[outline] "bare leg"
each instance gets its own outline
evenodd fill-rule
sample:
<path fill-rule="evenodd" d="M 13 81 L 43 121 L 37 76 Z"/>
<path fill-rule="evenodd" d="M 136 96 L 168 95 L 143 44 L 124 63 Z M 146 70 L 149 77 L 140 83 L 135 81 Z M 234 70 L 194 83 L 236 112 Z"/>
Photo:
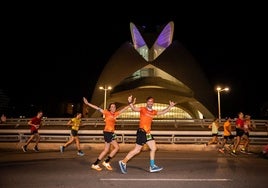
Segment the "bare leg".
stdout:
<path fill-rule="evenodd" d="M 156 145 L 155 140 L 151 140 L 147 142 L 147 144 L 150 149 L 150 160 L 154 160 L 155 158 L 155 153 L 157 149 Z"/>
<path fill-rule="evenodd" d="M 109 155 L 110 157 L 114 157 L 115 155 L 119 150 L 119 145 L 116 140 L 113 140 L 111 143 L 113 147 L 113 150 L 111 151 Z"/>
<path fill-rule="evenodd" d="M 98 157 L 99 160 L 102 160 L 105 155 L 109 152 L 110 147 L 110 143 L 105 142 L 105 146 L 103 150 Z"/>
<path fill-rule="evenodd" d="M 77 150 L 80 151 L 81 150 L 80 145 L 80 141 L 78 137 L 79 136 L 75 136 L 74 138 L 76 143 Z"/>
<path fill-rule="evenodd" d="M 142 145 L 140 145 L 136 144 L 135 146 L 127 155 L 122 161 L 123 163 L 127 163 L 130 159 L 139 153 L 140 153 L 141 149 L 142 149 Z"/>
<path fill-rule="evenodd" d="M 233 151 L 236 151 L 240 143 L 241 139 L 241 137 L 239 136 L 236 137 L 236 142 L 233 148 Z"/>
<path fill-rule="evenodd" d="M 64 147 L 66 147 L 70 145 L 74 140 L 74 137 L 72 135 L 68 142 L 64 144 Z"/>
<path fill-rule="evenodd" d="M 223 141 L 221 145 L 220 146 L 221 149 L 223 149 L 227 141 L 227 139 L 223 139 Z"/>
<path fill-rule="evenodd" d="M 28 146 L 30 142 L 34 139 L 35 135 L 33 135 L 35 134 L 31 135 L 29 139 L 27 141 L 25 145 Z"/>
<path fill-rule="evenodd" d="M 36 140 L 35 144 L 36 142 L 36 147 L 37 147 L 40 140 L 40 135 L 37 133 L 35 136 Z"/>

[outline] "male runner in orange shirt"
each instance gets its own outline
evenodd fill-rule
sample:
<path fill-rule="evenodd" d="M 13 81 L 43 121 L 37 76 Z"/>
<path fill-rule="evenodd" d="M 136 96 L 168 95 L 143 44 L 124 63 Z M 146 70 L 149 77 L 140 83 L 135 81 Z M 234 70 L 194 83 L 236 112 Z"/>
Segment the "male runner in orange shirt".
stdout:
<path fill-rule="evenodd" d="M 156 166 L 155 163 L 155 154 L 157 147 L 153 135 L 150 134 L 152 121 L 154 116 L 159 115 L 161 115 L 167 113 L 176 103 L 169 101 L 169 106 L 166 108 L 160 111 L 154 110 L 152 109 L 154 102 L 154 101 L 153 97 L 148 97 L 146 101 L 146 107 L 135 107 L 133 103 L 132 102 L 132 96 L 128 96 L 128 101 L 132 110 L 136 112 L 140 112 L 140 120 L 139 127 L 137 131 L 136 140 L 136 144 L 134 148 L 128 153 L 124 159 L 119 161 L 119 165 L 122 173 L 126 174 L 127 172 L 126 165 L 129 160 L 140 152 L 144 144 L 147 144 L 150 149 L 150 166 L 149 171 L 152 172 L 157 172 L 162 170 L 164 168 Z"/>

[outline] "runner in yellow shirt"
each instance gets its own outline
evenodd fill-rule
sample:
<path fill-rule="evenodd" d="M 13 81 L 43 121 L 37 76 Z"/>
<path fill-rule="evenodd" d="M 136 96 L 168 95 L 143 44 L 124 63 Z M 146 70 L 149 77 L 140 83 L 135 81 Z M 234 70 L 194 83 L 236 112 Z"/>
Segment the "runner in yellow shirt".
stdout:
<path fill-rule="evenodd" d="M 82 156 L 84 155 L 84 152 L 81 150 L 79 137 L 78 136 L 78 131 L 80 128 L 80 126 L 83 126 L 81 121 L 82 115 L 82 113 L 76 113 L 75 117 L 69 120 L 67 124 L 67 125 L 71 126 L 71 136 L 69 140 L 62 146 L 60 146 L 60 152 L 63 153 L 66 148 L 67 147 L 75 141 L 76 143 L 77 151 L 78 149 L 77 155 Z"/>

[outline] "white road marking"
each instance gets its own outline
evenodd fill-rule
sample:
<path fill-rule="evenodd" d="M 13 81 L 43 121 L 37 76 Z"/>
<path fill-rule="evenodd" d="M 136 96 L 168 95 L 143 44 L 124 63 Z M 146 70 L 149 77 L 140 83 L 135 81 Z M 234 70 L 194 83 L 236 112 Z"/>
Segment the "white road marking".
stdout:
<path fill-rule="evenodd" d="M 134 178 L 136 179 L 116 178 L 110 178 L 106 179 L 104 178 L 103 180 L 103 178 L 99 180 L 104 181 L 190 181 L 188 182 L 193 181 L 207 182 L 218 181 L 232 181 L 232 179 L 138 179 Z"/>

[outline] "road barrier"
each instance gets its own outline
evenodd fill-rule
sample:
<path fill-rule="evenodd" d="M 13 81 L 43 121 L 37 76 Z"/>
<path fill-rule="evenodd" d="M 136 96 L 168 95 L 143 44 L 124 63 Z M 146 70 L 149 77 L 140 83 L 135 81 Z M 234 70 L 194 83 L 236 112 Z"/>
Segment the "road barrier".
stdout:
<path fill-rule="evenodd" d="M 202 144 L 211 139 L 211 130 L 207 126 L 212 123 L 212 119 L 158 119 L 153 121 L 152 130 L 152 134 L 158 143 L 171 144 Z M 70 128 L 66 125 L 70 118 L 43 118 L 43 124 L 39 131 L 41 138 L 40 142 L 45 142 L 64 143 L 70 138 Z M 7 119 L 7 121 L 0 124 L 0 142 L 25 142 L 30 136 L 30 131 L 27 122 L 31 119 L 23 118 L 19 118 L 17 119 Z M 84 125 L 79 131 L 80 143 L 99 143 L 104 142 L 103 134 L 104 122 L 102 118 L 83 118 L 82 123 Z M 117 119 L 116 132 L 118 143 L 134 143 L 136 140 L 136 130 L 138 126 L 139 119 Z M 254 128 L 250 133 L 251 144 L 260 145 L 268 144 L 268 120 L 252 120 L 252 124 Z M 219 130 L 219 136 L 222 136 L 222 125 Z M 234 127 L 234 120 L 232 120 L 232 124 Z M 233 133 L 235 135 L 234 130 Z"/>

